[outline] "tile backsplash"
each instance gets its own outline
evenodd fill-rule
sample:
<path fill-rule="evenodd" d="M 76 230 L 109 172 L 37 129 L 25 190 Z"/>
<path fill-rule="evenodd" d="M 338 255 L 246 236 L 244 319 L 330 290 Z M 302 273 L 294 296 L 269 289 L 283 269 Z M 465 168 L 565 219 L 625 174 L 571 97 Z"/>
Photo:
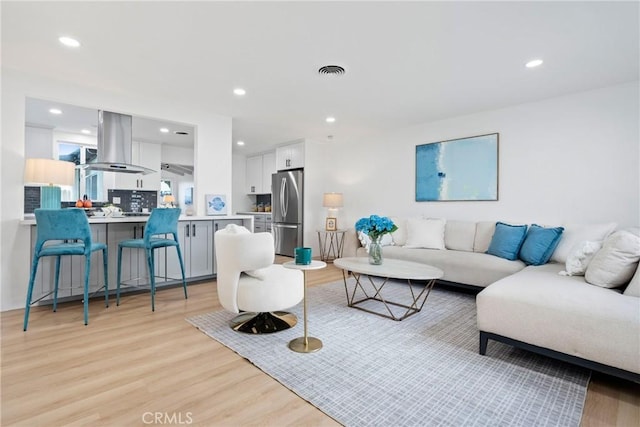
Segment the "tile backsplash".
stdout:
<path fill-rule="evenodd" d="M 40 207 L 40 187 L 34 186 L 24 186 L 24 214 L 33 214 L 35 210 Z"/>
<path fill-rule="evenodd" d="M 142 212 L 143 209 L 147 209 L 150 211 L 157 207 L 157 200 L 158 196 L 156 191 L 125 190 L 108 189 L 108 202 L 121 208 L 125 212 Z"/>
<path fill-rule="evenodd" d="M 108 202 L 120 207 L 125 212 L 141 212 L 145 208 L 150 211 L 157 206 L 157 191 L 121 190 L 108 190 Z M 24 214 L 33 214 L 35 210 L 40 207 L 40 187 L 36 186 L 24 186 Z M 75 201 L 61 202 L 61 207 L 75 207 Z M 106 203 L 94 202 L 92 207 L 99 208 Z M 115 203 L 114 198 L 120 201 Z"/>

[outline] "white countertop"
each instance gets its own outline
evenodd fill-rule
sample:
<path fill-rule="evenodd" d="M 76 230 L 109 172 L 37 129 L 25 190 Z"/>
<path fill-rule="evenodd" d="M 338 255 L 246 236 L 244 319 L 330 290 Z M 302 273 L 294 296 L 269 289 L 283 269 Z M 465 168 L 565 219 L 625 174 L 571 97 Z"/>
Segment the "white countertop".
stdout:
<path fill-rule="evenodd" d="M 115 218 L 111 217 L 88 217 L 89 223 L 94 224 L 129 223 L 135 223 L 146 222 L 150 215 L 145 215 L 143 216 L 128 216 Z M 200 216 L 193 216 L 181 215 L 178 221 L 202 221 L 242 219 L 253 219 L 253 217 L 249 215 L 222 215 Z M 26 217 L 20 221 L 20 225 L 36 225 L 36 221 L 34 216 L 30 218 Z"/>
<path fill-rule="evenodd" d="M 235 214 L 242 215 L 270 215 L 273 213 L 271 212 L 238 212 Z"/>

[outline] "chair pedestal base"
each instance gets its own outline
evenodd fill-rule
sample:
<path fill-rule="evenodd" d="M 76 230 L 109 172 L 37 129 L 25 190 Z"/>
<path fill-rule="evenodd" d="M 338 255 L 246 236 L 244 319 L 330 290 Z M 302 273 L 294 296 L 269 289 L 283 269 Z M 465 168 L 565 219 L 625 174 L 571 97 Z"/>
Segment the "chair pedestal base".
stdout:
<path fill-rule="evenodd" d="M 281 311 L 275 311 L 273 312 L 266 312 L 258 313 L 248 312 L 240 314 L 230 321 L 231 328 L 239 332 L 254 334 L 261 334 L 272 333 L 288 329 L 296 325 L 297 319 L 295 314 Z"/>

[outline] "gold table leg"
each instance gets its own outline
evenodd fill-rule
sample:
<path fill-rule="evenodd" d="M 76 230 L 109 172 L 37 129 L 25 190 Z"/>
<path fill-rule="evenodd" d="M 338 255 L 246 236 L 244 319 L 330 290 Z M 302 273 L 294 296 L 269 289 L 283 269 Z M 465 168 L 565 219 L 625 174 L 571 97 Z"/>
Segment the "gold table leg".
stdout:
<path fill-rule="evenodd" d="M 301 353 L 309 353 L 317 351 L 322 348 L 322 340 L 308 336 L 307 327 L 307 296 L 306 275 L 306 271 L 303 269 L 304 285 L 303 306 L 304 328 L 304 336 L 291 340 L 288 345 L 291 350 Z"/>

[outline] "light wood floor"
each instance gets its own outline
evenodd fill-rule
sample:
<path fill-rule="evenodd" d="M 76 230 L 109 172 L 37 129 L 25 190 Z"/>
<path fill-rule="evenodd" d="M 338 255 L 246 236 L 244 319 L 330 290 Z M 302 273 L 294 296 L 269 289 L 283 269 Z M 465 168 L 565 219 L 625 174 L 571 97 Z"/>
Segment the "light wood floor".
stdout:
<path fill-rule="evenodd" d="M 151 312 L 149 294 L 127 295 L 117 308 L 113 298 L 111 307 L 105 308 L 101 299 L 92 300 L 90 307 L 90 324 L 86 328 L 82 323 L 81 302 L 63 303 L 55 314 L 49 307 L 33 307 L 27 333 L 22 331 L 23 309 L 2 313 L 1 426 L 121 426 L 148 425 L 158 416 L 157 424 L 212 426 L 290 425 L 321 426 L 338 425 L 334 421 L 227 348 L 197 330 L 185 321 L 186 317 L 219 309 L 214 281 L 189 286 L 189 300 L 184 300 L 181 288 L 166 289 L 157 293 L 155 314 Z M 597 374 L 590 384 L 582 426 L 640 426 L 640 391 L 637 385 Z M 326 269 L 307 272 L 310 287 L 341 279 L 340 270 L 330 265 Z"/>

